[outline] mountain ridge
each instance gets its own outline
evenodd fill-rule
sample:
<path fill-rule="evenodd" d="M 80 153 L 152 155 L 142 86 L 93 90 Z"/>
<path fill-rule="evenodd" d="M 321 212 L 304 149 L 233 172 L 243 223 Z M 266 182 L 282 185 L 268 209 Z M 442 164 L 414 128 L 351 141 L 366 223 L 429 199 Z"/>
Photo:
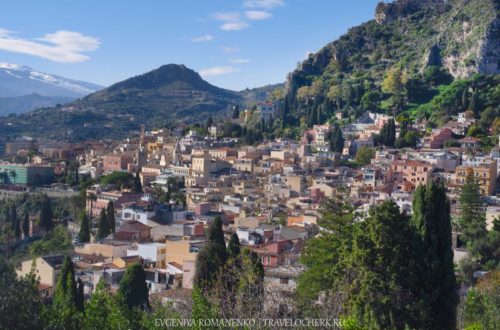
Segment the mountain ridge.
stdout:
<path fill-rule="evenodd" d="M 72 97 L 76 98 L 95 92 L 103 86 L 74 79 L 67 78 L 52 74 L 48 74 L 31 68 L 27 66 L 0 62 L 0 97 L 18 97 L 35 93 L 42 96 Z"/>

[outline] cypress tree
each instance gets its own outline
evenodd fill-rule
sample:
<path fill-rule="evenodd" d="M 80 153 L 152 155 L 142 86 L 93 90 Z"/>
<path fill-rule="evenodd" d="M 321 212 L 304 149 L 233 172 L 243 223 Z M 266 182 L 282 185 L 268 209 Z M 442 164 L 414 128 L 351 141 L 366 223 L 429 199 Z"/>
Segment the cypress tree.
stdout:
<path fill-rule="evenodd" d="M 238 119 L 240 114 L 239 107 L 238 105 L 237 105 L 233 107 L 232 115 L 232 119 Z"/>
<path fill-rule="evenodd" d="M 108 219 L 110 231 L 112 233 L 116 232 L 115 231 L 116 221 L 115 216 L 115 212 L 114 205 L 113 201 L 109 201 L 106 208 L 106 212 Z"/>
<path fill-rule="evenodd" d="M 98 224 L 97 239 L 102 239 L 108 236 L 110 232 L 109 223 L 106 212 L 105 208 L 102 208 L 101 210 Z"/>
<path fill-rule="evenodd" d="M 84 311 L 84 285 L 80 278 L 79 280 L 78 278 L 77 285 L 77 289 L 76 294 L 75 303 L 77 310 L 78 310 L 82 312 Z"/>
<path fill-rule="evenodd" d="M 119 284 L 118 294 L 122 297 L 129 308 L 133 308 L 136 307 L 145 309 L 148 305 L 148 288 L 146 282 L 146 275 L 143 266 L 139 264 L 135 264 L 128 267 L 122 279 Z"/>
<path fill-rule="evenodd" d="M 227 255 L 226 248 L 222 226 L 222 221 L 220 217 L 215 217 L 215 218 L 208 228 L 206 236 L 207 240 L 205 245 L 200 252 L 197 257 L 194 283 L 200 288 L 208 289 L 212 287 L 218 278 L 220 272 L 224 266 L 227 260 Z"/>
<path fill-rule="evenodd" d="M 227 258 L 226 247 L 223 230 L 222 229 L 222 221 L 221 217 L 217 216 L 208 228 L 207 236 L 208 244 L 213 251 L 219 265 L 223 265 Z"/>
<path fill-rule="evenodd" d="M 16 217 L 14 220 L 14 234 L 17 240 L 21 238 L 21 227 L 19 221 L 20 220 Z"/>
<path fill-rule="evenodd" d="M 90 242 L 90 222 L 88 217 L 85 211 L 83 211 L 80 216 L 80 224 L 79 239 L 80 243 L 85 243 Z"/>
<path fill-rule="evenodd" d="M 342 152 L 345 142 L 341 129 L 337 126 L 336 126 L 333 131 L 330 135 L 330 149 L 335 152 Z"/>
<path fill-rule="evenodd" d="M 48 231 L 53 228 L 53 224 L 52 220 L 53 216 L 51 201 L 48 197 L 47 195 L 43 195 L 41 205 L 40 217 L 40 221 L 42 228 L 46 231 Z"/>
<path fill-rule="evenodd" d="M 75 272 L 74 265 L 70 257 L 66 256 L 62 265 L 55 291 L 53 300 L 53 304 L 56 311 L 61 308 L 66 307 L 76 308 L 77 300 L 77 288 L 75 278 Z"/>
<path fill-rule="evenodd" d="M 143 193 L 142 184 L 140 179 L 139 172 L 137 171 L 134 178 L 133 183 L 133 192 L 136 193 Z"/>
<path fill-rule="evenodd" d="M 81 316 L 76 307 L 77 301 L 77 290 L 75 278 L 75 272 L 73 263 L 67 255 L 65 258 L 60 272 L 53 299 L 52 312 L 51 318 L 47 327 L 47 328 L 68 329 L 76 329 L 80 328 Z"/>
<path fill-rule="evenodd" d="M 468 169 L 464 185 L 462 187 L 459 198 L 459 208 L 460 212 L 459 223 L 463 239 L 465 240 L 467 247 L 474 257 L 480 258 L 486 242 L 487 236 L 485 213 L 485 208 L 483 200 L 481 196 L 479 185 L 473 175 L 473 169 Z"/>
<path fill-rule="evenodd" d="M 422 315 L 421 320 L 425 328 L 440 329 L 456 329 L 456 308 L 458 300 L 456 293 L 456 281 L 454 271 L 451 232 L 450 204 L 446 196 L 444 185 L 431 182 L 426 186 L 419 186 L 414 195 L 411 223 L 415 235 L 414 242 L 414 249 L 420 269 L 415 286 L 419 288 L 419 301 L 425 310 L 425 316 Z"/>
<path fill-rule="evenodd" d="M 17 214 L 17 209 L 15 204 L 11 204 L 10 208 L 9 209 L 9 218 L 10 222 L 13 227 L 18 223 Z"/>
<path fill-rule="evenodd" d="M 229 242 L 228 243 L 228 253 L 227 251 L 228 256 L 232 257 L 233 258 L 237 257 L 240 253 L 241 247 L 239 239 L 237 234 L 235 233 L 233 233 L 230 238 Z"/>
<path fill-rule="evenodd" d="M 30 228 L 29 219 L 29 215 L 27 212 L 24 216 L 22 224 L 22 230 L 25 238 L 30 236 L 29 233 L 29 226 Z"/>

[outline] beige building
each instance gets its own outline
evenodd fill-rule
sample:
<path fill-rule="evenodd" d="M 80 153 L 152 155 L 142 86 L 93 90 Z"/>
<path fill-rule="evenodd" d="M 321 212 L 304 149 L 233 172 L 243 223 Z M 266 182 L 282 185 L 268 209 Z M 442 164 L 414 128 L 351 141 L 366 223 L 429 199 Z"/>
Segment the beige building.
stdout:
<path fill-rule="evenodd" d="M 120 257 L 127 257 L 127 250 L 131 244 L 123 242 L 109 241 L 110 242 L 94 243 L 88 243 L 81 245 L 75 247 L 75 253 L 91 255 L 99 255 L 108 258 L 114 259 Z"/>
<path fill-rule="evenodd" d="M 47 298 L 52 297 L 55 286 L 56 286 L 57 278 L 64 260 L 64 255 L 55 255 L 51 256 L 39 257 L 33 261 L 32 259 L 26 260 L 21 263 L 21 269 L 16 270 L 18 276 L 24 276 L 30 273 L 33 267 L 34 267 L 35 274 L 39 281 L 39 288 L 43 298 Z"/>

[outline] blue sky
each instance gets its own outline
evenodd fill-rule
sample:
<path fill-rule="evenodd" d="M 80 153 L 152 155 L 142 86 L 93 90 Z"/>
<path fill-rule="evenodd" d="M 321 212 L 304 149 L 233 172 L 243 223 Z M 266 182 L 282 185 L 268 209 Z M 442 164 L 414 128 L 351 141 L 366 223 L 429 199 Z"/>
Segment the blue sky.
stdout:
<path fill-rule="evenodd" d="M 303 60 L 308 52 L 315 51 L 344 33 L 351 27 L 373 18 L 375 5 L 379 0 L 160 0 L 139 1 L 125 0 L 53 0 L 49 1 L 31 0 L 2 1 L 0 16 L 0 62 L 28 65 L 38 70 L 108 86 L 113 83 L 169 63 L 183 64 L 201 73 L 204 79 L 218 86 L 236 90 L 284 81 L 287 73 L 294 69 L 298 61 Z"/>

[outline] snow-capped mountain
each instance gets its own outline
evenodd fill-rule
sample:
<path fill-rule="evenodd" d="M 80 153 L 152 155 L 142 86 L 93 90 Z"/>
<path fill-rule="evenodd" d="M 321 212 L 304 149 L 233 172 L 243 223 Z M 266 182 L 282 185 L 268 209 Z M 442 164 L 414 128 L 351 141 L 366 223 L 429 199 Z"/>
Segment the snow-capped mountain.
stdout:
<path fill-rule="evenodd" d="M 102 88 L 102 86 L 86 82 L 71 79 L 55 75 L 45 73 L 37 71 L 29 67 L 15 64 L 4 63 L 0 62 L 0 97 L 17 97 L 32 94 L 37 94 L 42 96 L 59 97 L 67 97 L 78 98 L 94 92 Z"/>

